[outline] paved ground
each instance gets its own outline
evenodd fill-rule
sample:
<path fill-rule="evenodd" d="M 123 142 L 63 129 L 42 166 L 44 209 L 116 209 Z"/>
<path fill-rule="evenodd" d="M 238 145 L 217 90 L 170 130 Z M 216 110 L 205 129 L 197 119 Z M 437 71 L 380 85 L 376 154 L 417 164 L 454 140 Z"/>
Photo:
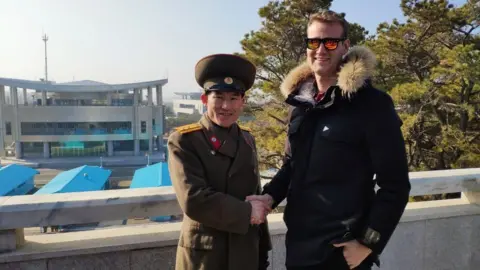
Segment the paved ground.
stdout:
<path fill-rule="evenodd" d="M 144 166 L 149 160 L 150 164 L 165 161 L 165 157 L 163 153 L 155 153 L 148 157 L 143 155 L 141 156 L 130 156 L 98 157 L 76 157 L 54 158 L 44 159 L 46 158 L 33 158 L 17 159 L 13 157 L 2 158 L 0 161 L 3 166 L 14 163 L 36 168 L 62 169 L 75 167 L 83 165 L 102 165 L 105 167 Z"/>

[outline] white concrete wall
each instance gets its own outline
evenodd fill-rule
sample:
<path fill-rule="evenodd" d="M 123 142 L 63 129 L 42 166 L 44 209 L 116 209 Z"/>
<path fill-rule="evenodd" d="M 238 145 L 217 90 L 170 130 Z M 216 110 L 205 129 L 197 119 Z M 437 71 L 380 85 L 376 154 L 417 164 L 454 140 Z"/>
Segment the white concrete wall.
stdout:
<path fill-rule="evenodd" d="M 175 254 L 181 223 L 166 223 L 164 224 L 152 224 L 134 225 L 115 228 L 100 229 L 92 231 L 65 233 L 53 235 L 47 234 L 26 237 L 27 247 L 12 253 L 0 254 L 0 269 L 78 269 L 137 269 L 141 270 L 154 269 L 160 270 L 174 269 Z M 381 257 L 381 270 L 448 270 L 452 269 L 477 270 L 480 263 L 480 229 L 480 212 L 459 214 L 456 207 L 441 211 L 432 211 L 438 215 L 415 216 L 414 211 L 408 209 Z M 269 254 L 270 265 L 269 270 L 284 270 L 285 254 L 285 226 L 282 220 L 282 214 L 269 215 L 270 230 L 272 235 L 273 250 Z"/>
<path fill-rule="evenodd" d="M 16 229 L 20 228 L 83 223 L 180 214 L 181 212 L 172 187 L 132 189 L 46 195 L 34 195 L 7 197 L 0 197 L 0 250 L 10 250 L 0 254 L 0 269 L 173 269 L 175 249 L 182 223 L 149 224 L 108 228 L 78 232 L 55 234 L 26 235 L 24 245 L 23 238 L 12 238 Z M 446 191 L 463 192 L 462 199 L 409 203 L 400 223 L 381 257 L 381 269 L 394 270 L 447 270 L 452 269 L 477 270 L 480 263 L 480 172 L 480 168 L 468 169 L 410 173 L 413 195 L 421 189 L 423 194 L 434 194 Z M 285 258 L 285 238 L 286 228 L 280 213 L 267 216 L 273 243 L 273 249 L 270 253 L 271 269 L 283 270 Z M 15 241 L 21 244 L 15 247 Z"/>

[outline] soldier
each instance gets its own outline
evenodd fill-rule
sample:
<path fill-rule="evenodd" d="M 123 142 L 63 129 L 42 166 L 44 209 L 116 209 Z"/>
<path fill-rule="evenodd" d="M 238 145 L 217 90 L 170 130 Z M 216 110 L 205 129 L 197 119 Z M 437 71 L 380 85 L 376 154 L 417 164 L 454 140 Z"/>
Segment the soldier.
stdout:
<path fill-rule="evenodd" d="M 168 162 L 173 186 L 180 206 L 185 214 L 177 250 L 176 269 L 190 270 L 243 270 L 266 269 L 268 265 L 268 252 L 271 248 L 270 238 L 265 218 L 268 210 L 264 203 L 259 201 L 247 202 L 246 197 L 252 194 L 260 194 L 260 183 L 255 142 L 248 129 L 240 126 L 236 123 L 243 108 L 245 92 L 253 86 L 256 70 L 253 64 L 238 56 L 222 54 L 206 56 L 198 62 L 195 69 L 196 82 L 204 89 L 201 99 L 208 109 L 198 123 L 177 128 L 168 139 Z"/>

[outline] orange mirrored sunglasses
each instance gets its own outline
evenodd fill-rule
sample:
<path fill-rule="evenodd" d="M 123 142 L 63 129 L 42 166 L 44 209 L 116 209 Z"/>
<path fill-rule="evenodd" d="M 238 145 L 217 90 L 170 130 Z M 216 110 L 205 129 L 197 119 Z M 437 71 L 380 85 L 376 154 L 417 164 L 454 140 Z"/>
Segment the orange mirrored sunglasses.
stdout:
<path fill-rule="evenodd" d="M 305 41 L 308 49 L 315 50 L 317 50 L 320 46 L 323 43 L 326 49 L 329 50 L 335 50 L 338 46 L 339 42 L 341 42 L 345 40 L 345 38 L 326 38 L 322 39 L 318 38 L 306 38 Z"/>

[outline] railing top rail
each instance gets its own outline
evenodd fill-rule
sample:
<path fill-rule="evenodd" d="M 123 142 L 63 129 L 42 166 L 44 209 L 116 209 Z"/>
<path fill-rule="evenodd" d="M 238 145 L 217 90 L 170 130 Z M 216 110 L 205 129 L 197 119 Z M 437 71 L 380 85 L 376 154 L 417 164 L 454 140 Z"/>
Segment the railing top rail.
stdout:
<path fill-rule="evenodd" d="M 176 196 L 172 187 L 129 189 L 44 195 L 30 195 L 6 197 L 0 197 L 0 230 L 8 229 L 54 225 L 79 224 L 113 220 L 123 220 L 129 218 L 177 215 L 182 213 L 176 200 Z M 412 187 L 411 195 L 425 195 L 477 190 L 480 186 L 480 168 L 467 169 L 421 172 L 410 172 Z"/>

